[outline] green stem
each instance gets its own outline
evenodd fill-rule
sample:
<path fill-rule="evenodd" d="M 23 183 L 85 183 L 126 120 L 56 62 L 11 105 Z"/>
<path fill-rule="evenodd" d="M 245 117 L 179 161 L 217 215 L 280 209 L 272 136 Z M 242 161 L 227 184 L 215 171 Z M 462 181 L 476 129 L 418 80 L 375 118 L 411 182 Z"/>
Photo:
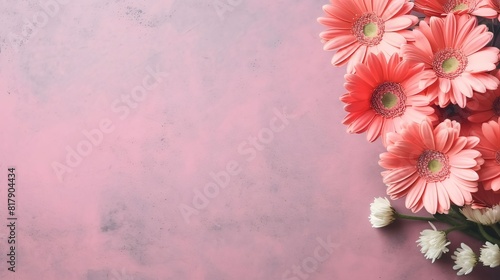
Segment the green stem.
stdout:
<path fill-rule="evenodd" d="M 480 233 L 481 233 L 486 240 L 492 243 L 496 244 L 500 244 L 500 240 L 497 239 L 493 237 L 488 233 L 486 232 L 484 228 L 481 224 L 477 224 L 479 228 Z"/>
<path fill-rule="evenodd" d="M 453 204 L 450 208 L 448 215 L 461 220 L 464 220 L 465 218 L 461 212 L 460 213 L 460 208 L 454 205 Z"/>
<path fill-rule="evenodd" d="M 459 226 L 464 225 L 464 222 L 467 222 L 462 218 L 454 217 L 453 215 L 441 214 L 435 214 L 434 216 L 438 221 L 443 222 L 452 226 Z"/>
<path fill-rule="evenodd" d="M 398 218 L 410 220 L 427 221 L 438 221 L 433 217 L 427 217 L 413 216 L 401 214 L 396 212 L 397 219 Z"/>
<path fill-rule="evenodd" d="M 450 228 L 446 230 L 445 229 L 445 233 L 446 235 L 451 232 L 457 230 L 467 229 L 470 226 L 466 225 L 463 225 L 459 226 L 455 226 Z"/>
<path fill-rule="evenodd" d="M 476 239 L 484 242 L 485 238 L 476 230 L 474 228 L 476 224 L 471 222 L 467 221 L 463 215 L 459 212 L 458 208 L 452 207 L 449 214 L 436 214 L 434 215 L 437 220 L 444 223 L 448 224 L 453 227 L 457 228 L 459 227 L 463 227 L 462 232 Z"/>

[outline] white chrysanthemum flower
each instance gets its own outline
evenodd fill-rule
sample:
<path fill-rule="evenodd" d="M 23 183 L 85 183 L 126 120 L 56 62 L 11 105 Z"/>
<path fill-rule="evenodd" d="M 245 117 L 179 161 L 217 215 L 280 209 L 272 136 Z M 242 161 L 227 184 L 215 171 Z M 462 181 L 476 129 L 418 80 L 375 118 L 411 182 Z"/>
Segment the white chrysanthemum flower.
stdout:
<path fill-rule="evenodd" d="M 500 249 L 498 245 L 497 244 L 493 244 L 489 242 L 485 242 L 487 243 L 480 249 L 480 255 L 479 259 L 483 264 L 485 266 L 489 266 L 492 268 L 500 265 Z"/>
<path fill-rule="evenodd" d="M 395 210 L 391 206 L 390 201 L 386 198 L 379 197 L 374 199 L 374 202 L 370 204 L 370 209 L 371 213 L 369 217 L 370 222 L 374 228 L 384 227 L 392 223 L 395 219 Z"/>
<path fill-rule="evenodd" d="M 473 269 L 477 262 L 477 258 L 475 254 L 471 248 L 467 245 L 463 243 L 461 243 L 461 248 L 457 248 L 457 249 L 451 257 L 455 261 L 455 265 L 453 267 L 454 270 L 458 270 L 457 275 L 461 276 L 462 275 L 466 275 L 470 273 Z"/>
<path fill-rule="evenodd" d="M 435 226 L 429 222 L 429 223 L 433 229 L 432 230 L 428 229 L 424 230 L 420 233 L 420 238 L 416 241 L 421 248 L 421 254 L 422 252 L 427 259 L 432 259 L 432 263 L 437 259 L 439 259 L 443 253 L 446 253 L 450 250 L 446 247 L 451 243 L 446 240 L 446 233 L 443 231 L 437 231 Z"/>
<path fill-rule="evenodd" d="M 478 209 L 474 209 L 469 205 L 465 206 L 460 210 L 465 217 L 470 221 L 484 225 L 491 225 L 500 222 L 500 204 L 490 208 Z"/>

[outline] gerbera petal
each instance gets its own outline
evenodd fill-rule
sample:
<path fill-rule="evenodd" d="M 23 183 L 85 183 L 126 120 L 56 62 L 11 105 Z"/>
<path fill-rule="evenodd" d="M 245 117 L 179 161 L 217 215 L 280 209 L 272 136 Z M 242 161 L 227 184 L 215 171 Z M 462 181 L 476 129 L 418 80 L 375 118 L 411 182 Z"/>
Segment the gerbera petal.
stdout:
<path fill-rule="evenodd" d="M 477 181 L 479 178 L 478 174 L 474 171 L 470 169 L 458 168 L 454 167 L 450 167 L 450 171 L 458 177 L 464 180 L 471 181 Z"/>
<path fill-rule="evenodd" d="M 458 187 L 454 184 L 452 179 L 447 179 L 442 182 L 442 183 L 447 192 L 450 199 L 455 205 L 460 205 L 458 206 L 464 205 L 465 201 L 463 196 L 462 193 Z"/>
<path fill-rule="evenodd" d="M 389 153 L 382 153 L 380 156 L 379 165 L 384 168 L 388 169 L 392 169 L 401 167 L 409 164 L 409 163 L 408 159 L 403 158 L 395 157 Z"/>
<path fill-rule="evenodd" d="M 500 176 L 500 166 L 495 166 L 491 167 L 484 167 L 479 170 L 478 173 L 481 181 L 490 180 Z"/>
<path fill-rule="evenodd" d="M 350 34 L 346 34 L 344 35 L 339 35 L 335 37 L 334 37 L 324 44 L 324 50 L 332 50 L 342 48 L 344 48 L 356 42 L 356 40 L 354 36 Z"/>
<path fill-rule="evenodd" d="M 450 90 L 451 86 L 451 83 L 449 79 L 439 79 L 439 87 L 442 92 L 446 93 Z"/>
<path fill-rule="evenodd" d="M 368 126 L 372 121 L 374 117 L 375 119 L 375 113 L 371 110 L 366 112 L 366 113 L 361 115 L 351 123 L 348 127 L 348 132 L 351 133 L 360 133 L 366 131 L 366 130 Z"/>
<path fill-rule="evenodd" d="M 467 37 L 465 38 L 464 43 L 462 46 L 462 50 L 464 51 L 464 54 L 468 56 L 476 52 L 482 48 L 490 42 L 494 35 L 490 32 L 485 32 L 485 30 L 481 30 L 481 27 L 476 27 L 473 31 L 469 33 Z"/>
<path fill-rule="evenodd" d="M 437 187 L 435 183 L 427 183 L 427 185 L 423 194 L 423 201 L 425 209 L 431 214 L 436 214 L 438 206 L 438 198 Z"/>
<path fill-rule="evenodd" d="M 455 102 L 458 105 L 462 108 L 464 108 L 466 104 L 466 97 L 472 97 L 473 91 L 472 93 L 472 88 L 466 83 L 464 81 L 461 77 L 458 77 L 451 81 L 452 85 L 452 91 Z M 444 102 L 439 105 L 444 104 Z"/>
<path fill-rule="evenodd" d="M 500 82 L 495 76 L 485 73 L 475 73 L 473 74 L 475 78 L 480 80 L 488 90 L 492 90 L 497 89 L 498 86 Z"/>
<path fill-rule="evenodd" d="M 357 51 L 361 46 L 358 42 L 354 42 L 353 43 L 337 51 L 332 58 L 332 59 L 331 63 L 336 66 L 341 66 L 348 62 L 347 61 L 353 54 L 353 53 Z"/>
<path fill-rule="evenodd" d="M 394 183 L 395 184 L 388 185 L 387 191 L 387 195 L 388 195 L 393 199 L 397 199 L 406 195 L 407 195 L 407 193 L 415 188 L 415 183 L 418 183 L 419 176 L 415 173 L 406 179 L 406 180 Z"/>
<path fill-rule="evenodd" d="M 468 120 L 475 123 L 481 123 L 485 122 L 489 120 L 496 115 L 495 114 L 493 111 L 484 111 L 486 112 L 481 112 L 473 114 L 468 117 Z"/>
<path fill-rule="evenodd" d="M 423 149 L 419 147 L 415 147 L 415 145 L 410 142 L 404 141 L 398 141 L 398 142 L 393 144 L 393 145 L 387 147 L 388 151 L 395 156 L 403 158 L 412 158 L 422 153 Z"/>
<path fill-rule="evenodd" d="M 423 122 L 420 127 L 420 135 L 426 147 L 432 150 L 435 149 L 435 144 L 434 135 L 431 127 L 429 123 L 427 122 Z"/>
<path fill-rule="evenodd" d="M 452 148 L 451 146 L 447 153 L 450 156 L 452 156 L 456 154 L 463 149 L 467 143 L 467 139 L 464 137 L 460 137 L 454 141 Z"/>
<path fill-rule="evenodd" d="M 370 109 L 370 105 L 368 102 L 364 102 L 362 101 L 360 102 L 352 102 L 344 106 L 344 110 L 349 111 L 347 112 L 365 111 Z"/>
<path fill-rule="evenodd" d="M 400 46 L 406 43 L 407 42 L 405 38 L 401 35 L 395 32 L 388 32 L 383 35 L 383 40 L 389 44 L 395 47 L 399 50 Z"/>
<path fill-rule="evenodd" d="M 437 131 L 435 139 L 436 145 L 436 150 L 446 152 L 444 153 L 448 152 L 449 146 L 451 146 L 452 142 L 453 141 L 448 141 L 449 139 L 449 133 L 447 129 L 441 129 Z"/>
<path fill-rule="evenodd" d="M 362 45 L 353 53 L 349 60 L 347 64 L 347 71 L 348 73 L 352 73 L 356 64 L 364 62 L 367 51 L 367 47 Z"/>
<path fill-rule="evenodd" d="M 408 28 L 409 27 L 413 26 L 413 16 L 401 16 L 396 18 L 392 18 L 384 22 L 386 31 L 396 31 Z M 382 2 L 384 1 L 379 1 Z"/>
<path fill-rule="evenodd" d="M 499 54 L 498 48 L 494 47 L 488 47 L 481 50 L 472 54 L 467 57 L 467 66 L 465 69 L 466 72 L 475 73 L 487 71 L 490 71 L 496 68 L 496 64 L 498 61 L 498 52 Z"/>
<path fill-rule="evenodd" d="M 409 209 L 414 208 L 422 198 L 422 194 L 424 193 L 426 187 L 426 183 L 425 179 L 418 177 L 417 177 L 414 184 L 411 189 L 407 192 L 407 196 L 405 202 L 405 207 Z"/>
<path fill-rule="evenodd" d="M 474 91 L 477 93 L 483 93 L 487 90 L 486 89 L 485 85 L 481 83 L 478 79 L 477 80 L 473 74 L 466 73 L 463 73 L 462 76 L 465 80 L 466 78 L 471 87 L 473 91 Z"/>
<path fill-rule="evenodd" d="M 496 178 L 490 181 L 490 186 L 491 190 L 495 191 L 496 192 L 500 190 L 500 178 Z"/>
<path fill-rule="evenodd" d="M 481 139 L 484 141 L 488 141 L 490 144 L 490 145 L 494 147 L 498 145 L 498 142 L 496 142 L 500 139 L 497 135 L 495 128 L 492 124 L 496 122 L 492 121 L 488 123 L 483 123 L 481 129 L 482 135 L 484 135 L 485 136 Z"/>
<path fill-rule="evenodd" d="M 405 1 L 397 0 L 393 0 L 395 1 L 389 1 L 389 3 L 388 5 L 381 15 L 381 16 L 384 20 L 388 20 L 398 13 L 398 11 L 402 8 Z"/>
<path fill-rule="evenodd" d="M 375 118 L 370 125 L 367 130 L 367 132 L 366 136 L 368 141 L 372 142 L 376 140 L 381 134 L 381 132 L 382 126 L 384 121 L 380 118 Z"/>
<path fill-rule="evenodd" d="M 477 165 L 476 159 L 475 161 L 474 158 L 469 158 L 464 156 L 460 156 L 461 153 L 457 154 L 457 155 L 450 158 L 450 165 L 454 167 L 461 168 L 472 168 Z"/>
<path fill-rule="evenodd" d="M 450 198 L 446 189 L 442 183 L 440 182 L 435 182 L 436 186 L 438 201 L 438 207 L 437 212 L 442 213 L 447 213 L 450 208 Z"/>

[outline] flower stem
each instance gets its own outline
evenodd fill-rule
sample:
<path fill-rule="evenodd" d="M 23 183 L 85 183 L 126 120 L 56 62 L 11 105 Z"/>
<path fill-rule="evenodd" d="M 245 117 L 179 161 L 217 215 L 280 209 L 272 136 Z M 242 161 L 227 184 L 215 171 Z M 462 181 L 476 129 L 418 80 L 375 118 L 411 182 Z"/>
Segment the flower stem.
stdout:
<path fill-rule="evenodd" d="M 445 233 L 446 235 L 451 232 L 457 230 L 467 229 L 470 226 L 466 225 L 463 225 L 459 226 L 455 226 L 450 228 L 446 230 L 445 229 Z"/>
<path fill-rule="evenodd" d="M 438 221 L 433 217 L 426 217 L 414 216 L 406 215 L 398 213 L 396 213 L 397 218 L 405 219 L 410 220 L 427 221 Z"/>
<path fill-rule="evenodd" d="M 486 240 L 492 243 L 496 244 L 500 244 L 500 240 L 497 239 L 493 237 L 488 233 L 486 232 L 484 228 L 481 224 L 477 224 L 479 228 L 480 233 L 481 233 Z"/>

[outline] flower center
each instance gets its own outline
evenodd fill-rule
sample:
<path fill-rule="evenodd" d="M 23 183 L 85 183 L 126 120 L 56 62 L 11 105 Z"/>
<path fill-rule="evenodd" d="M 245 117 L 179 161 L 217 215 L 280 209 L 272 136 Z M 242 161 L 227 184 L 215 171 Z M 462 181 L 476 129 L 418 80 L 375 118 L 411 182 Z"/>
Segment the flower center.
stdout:
<path fill-rule="evenodd" d="M 439 160 L 435 159 L 428 161 L 428 170 L 432 173 L 434 174 L 442 170 L 443 165 Z"/>
<path fill-rule="evenodd" d="M 400 116 L 404 114 L 406 107 L 406 95 L 401 85 L 397 83 L 391 82 L 384 82 L 376 87 L 372 93 L 371 102 L 371 108 L 378 114 L 386 118 L 392 118 Z"/>
<path fill-rule="evenodd" d="M 465 69 L 468 63 L 467 58 L 460 50 L 452 49 L 449 48 L 438 51 L 434 56 L 432 66 L 437 76 L 441 78 L 453 79 L 461 74 Z"/>
<path fill-rule="evenodd" d="M 352 31 L 358 42 L 362 44 L 370 46 L 377 45 L 381 42 L 384 33 L 385 27 L 383 20 L 374 13 L 370 12 L 371 13 L 366 13 L 359 17 L 353 24 Z"/>
<path fill-rule="evenodd" d="M 442 68 L 445 73 L 447 73 L 447 74 L 456 72 L 459 67 L 460 63 L 459 62 L 455 57 L 450 57 L 452 58 L 445 59 L 442 64 Z"/>
<path fill-rule="evenodd" d="M 450 0 L 444 5 L 444 9 L 445 13 L 455 12 L 459 12 L 468 10 L 470 6 L 474 6 L 477 4 L 473 2 L 475 1 L 467 0 Z"/>
<path fill-rule="evenodd" d="M 449 177 L 450 172 L 450 168 L 448 156 L 438 151 L 430 150 L 425 150 L 419 157 L 417 161 L 417 169 L 420 176 L 421 177 L 427 180 L 427 182 L 435 182 L 442 181 Z"/>
<path fill-rule="evenodd" d="M 457 5 L 453 8 L 453 11 L 462 11 L 468 9 L 468 5 L 464 3 L 461 3 Z"/>
<path fill-rule="evenodd" d="M 492 105 L 494 113 L 498 116 L 500 116 L 500 97 L 498 97 L 493 101 L 493 105 Z"/>
<path fill-rule="evenodd" d="M 367 37 L 372 38 L 376 36 L 378 31 L 378 28 L 376 24 L 372 22 L 371 22 L 367 24 L 363 27 L 363 34 Z"/>

